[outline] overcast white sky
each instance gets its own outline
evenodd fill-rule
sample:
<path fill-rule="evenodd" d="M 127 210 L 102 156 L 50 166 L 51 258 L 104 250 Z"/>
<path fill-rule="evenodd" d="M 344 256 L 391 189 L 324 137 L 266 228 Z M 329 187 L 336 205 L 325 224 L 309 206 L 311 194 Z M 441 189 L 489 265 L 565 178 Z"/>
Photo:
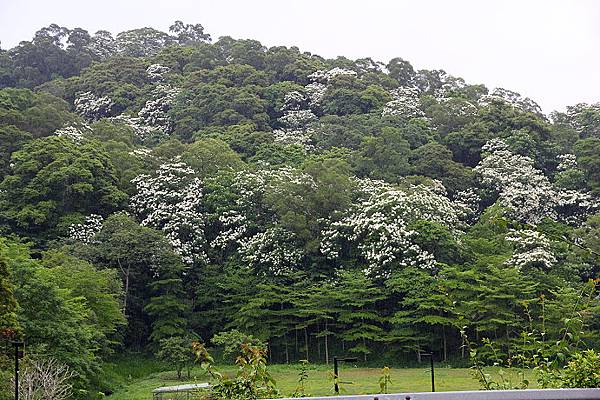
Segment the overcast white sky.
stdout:
<path fill-rule="evenodd" d="M 30 40 L 36 30 L 53 22 L 70 28 L 81 27 L 92 33 L 102 28 L 115 33 L 134 28 L 148 26 L 167 31 L 172 21 L 181 20 L 187 23 L 201 23 L 214 39 L 226 35 L 236 38 L 251 38 L 259 40 L 265 45 L 295 45 L 299 48 L 328 58 L 343 55 L 352 59 L 366 57 L 385 62 L 397 55 L 409 61 L 417 68 L 442 69 L 471 83 L 483 83 L 490 88 L 499 86 L 516 91 L 537 101 L 547 112 L 580 102 L 600 102 L 600 1 L 590 0 L 369 0 L 162 0 L 0 0 L 0 40 L 4 49 L 14 47 L 20 40 Z"/>

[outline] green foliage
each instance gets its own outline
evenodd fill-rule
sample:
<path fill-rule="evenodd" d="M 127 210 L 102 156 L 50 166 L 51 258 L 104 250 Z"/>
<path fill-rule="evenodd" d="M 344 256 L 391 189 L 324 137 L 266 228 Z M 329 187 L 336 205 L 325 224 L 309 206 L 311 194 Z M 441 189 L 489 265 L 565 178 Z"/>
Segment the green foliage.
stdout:
<path fill-rule="evenodd" d="M 211 343 L 215 345 L 223 348 L 223 358 L 231 361 L 235 361 L 235 357 L 239 352 L 242 345 L 247 344 L 257 347 L 265 348 L 266 347 L 259 339 L 255 338 L 251 335 L 248 335 L 237 330 L 237 328 L 229 331 L 220 332 L 214 335 L 211 340 Z"/>
<path fill-rule="evenodd" d="M 183 266 L 179 257 L 174 253 L 171 245 L 160 232 L 140 225 L 131 217 L 122 212 L 111 216 L 105 220 L 101 230 L 95 235 L 93 243 L 86 245 L 75 245 L 72 250 L 95 264 L 111 269 L 120 276 L 124 289 L 123 308 L 128 318 L 126 341 L 133 347 L 141 348 L 149 339 L 157 345 L 163 337 L 182 336 L 187 333 L 187 323 L 184 317 L 188 309 L 187 304 L 179 300 L 183 293 L 183 284 L 182 280 Z"/>
<path fill-rule="evenodd" d="M 156 356 L 160 359 L 173 366 L 176 370 L 178 379 L 181 379 L 182 370 L 186 369 L 188 380 L 190 377 L 190 371 L 195 358 L 192 349 L 192 343 L 193 341 L 191 337 L 175 337 L 175 336 L 160 340 L 158 349 Z"/>
<path fill-rule="evenodd" d="M 592 349 L 587 351 L 575 353 L 564 368 L 559 370 L 542 370 L 540 381 L 544 387 L 571 388 L 600 388 L 600 354 Z"/>
<path fill-rule="evenodd" d="M 381 371 L 381 375 L 378 380 L 379 385 L 380 389 L 380 393 L 385 394 L 389 393 L 389 387 L 392 383 L 390 371 L 389 367 L 385 366 Z"/>
<path fill-rule="evenodd" d="M 14 294 L 14 286 L 12 282 L 11 272 L 9 268 L 9 263 L 4 254 L 0 255 L 0 337 L 5 340 L 16 336 L 19 329 L 16 316 L 17 304 Z"/>
<path fill-rule="evenodd" d="M 31 348 L 68 363 L 78 374 L 78 390 L 107 389 L 98 370 L 103 358 L 117 350 L 149 351 L 169 360 L 181 375 L 190 331 L 223 347 L 226 359 L 246 344 L 236 379 L 217 373 L 207 352 L 198 358 L 219 383 L 213 396 L 259 396 L 272 390 L 262 348 L 268 348 L 270 361 L 291 363 L 301 359 L 329 363 L 332 354 L 355 353 L 366 363 L 411 363 L 419 351 L 433 352 L 447 362 L 465 364 L 471 356 L 488 387 L 524 387 L 524 376 L 515 380 L 511 367 L 546 364 L 552 371 L 567 364 L 581 349 L 598 349 L 600 303 L 594 285 L 600 272 L 599 167 L 598 106 L 581 104 L 546 118 L 532 101 L 507 90 L 491 91 L 440 70 L 415 70 L 408 61 L 396 56 L 386 66 L 372 59 L 325 58 L 291 47 L 267 47 L 255 40 L 222 37 L 213 43 L 201 25 L 175 21 L 168 33 L 149 28 L 134 29 L 116 35 L 50 25 L 13 49 L 0 52 L 0 233 L 12 239 L 0 243 L 0 330 L 23 333 Z M 165 164 L 181 162 L 198 184 L 170 197 L 161 193 L 152 215 L 134 216 L 128 201 L 147 181 L 133 178 L 151 174 Z M 84 92 L 112 103 L 98 120 L 83 122 L 80 98 Z M 490 148 L 500 138 L 507 149 L 488 176 Z M 379 192 L 413 196 L 392 204 L 382 195 L 381 210 L 370 209 Z M 348 232 L 330 229 L 359 214 L 357 210 L 374 219 L 353 220 Z M 515 207 L 524 212 L 537 201 L 541 212 L 533 219 L 515 215 Z M 361 228 L 372 230 L 388 253 L 378 252 L 376 240 L 363 240 Z M 406 209 L 406 220 L 384 222 L 394 207 Z M 306 395 L 307 365 L 303 365 L 296 395 Z M 189 256 L 182 262 L 181 249 L 189 249 L 188 234 L 199 238 Z M 487 379 L 487 366 L 496 363 L 504 377 Z M 337 250 L 325 248 L 343 234 L 357 242 L 341 241 Z M 388 391 L 392 372 L 383 370 L 381 391 Z M 595 362 L 587 352 L 577 363 L 590 367 Z M 475 354 L 468 354 L 461 330 L 470 338 Z M 388 269 L 376 274 L 367 259 Z M 57 136 L 76 128 L 82 135 Z"/>
<path fill-rule="evenodd" d="M 83 390 L 99 373 L 99 363 L 103 352 L 108 352 L 109 346 L 117 327 L 125 322 L 119 303 L 120 285 L 114 274 L 106 271 L 99 271 L 91 265 L 80 260 L 56 253 L 46 255 L 42 261 L 32 259 L 26 246 L 1 240 L 0 245 L 0 256 L 6 259 L 13 273 L 15 289 L 14 294 L 18 303 L 17 316 L 30 352 L 43 356 L 48 356 L 71 367 L 76 372 L 76 387 Z"/>
<path fill-rule="evenodd" d="M 300 366 L 298 374 L 298 384 L 292 396 L 292 397 L 297 398 L 309 397 L 311 395 L 306 392 L 306 384 L 308 380 L 308 367 L 309 363 L 308 360 L 300 360 Z"/>
<path fill-rule="evenodd" d="M 482 388 L 486 390 L 504 390 L 527 389 L 529 385 L 529 381 L 525 377 L 523 369 L 517 373 L 517 381 L 513 381 L 513 375 L 509 372 L 513 365 L 513 358 L 509 358 L 506 362 L 500 357 L 494 344 L 488 339 L 483 339 L 483 346 L 478 349 L 471 348 L 467 338 L 464 336 L 467 348 L 468 346 L 471 360 L 471 371 L 474 378 L 478 380 Z M 484 368 L 490 361 L 493 361 L 494 366 L 500 367 L 495 376 L 486 372 Z M 487 360 L 482 359 L 481 353 L 484 353 Z"/>
<path fill-rule="evenodd" d="M 237 369 L 236 376 L 232 378 L 227 377 L 216 370 L 213 365 L 213 359 L 202 344 L 195 342 L 193 346 L 196 357 L 196 362 L 217 381 L 211 385 L 209 394 L 205 398 L 209 400 L 254 400 L 259 398 L 270 397 L 277 395 L 276 383 L 267 369 L 267 362 L 266 357 L 267 352 L 266 348 L 253 346 L 249 344 L 242 344 L 240 348 L 240 353 L 236 360 Z"/>
<path fill-rule="evenodd" d="M 5 127 L 11 126 L 22 131 L 29 132 L 33 137 L 37 138 L 49 135 L 66 124 L 77 120 L 76 116 L 69 112 L 69 104 L 65 101 L 61 99 L 45 93 L 35 93 L 27 89 L 20 89 L 6 88 L 0 90 L 0 126 Z"/>
<path fill-rule="evenodd" d="M 580 140 L 575 145 L 574 149 L 579 164 L 585 173 L 586 173 L 588 184 L 596 191 L 600 190 L 600 138 L 590 138 L 588 139 Z"/>
<path fill-rule="evenodd" d="M 181 159 L 197 171 L 200 177 L 204 177 L 215 174 L 217 171 L 238 170 L 243 168 L 244 164 L 236 152 L 230 149 L 226 143 L 218 139 L 207 138 L 198 140 L 188 147 L 181 156 Z M 214 157 L 218 154 L 218 158 Z"/>
<path fill-rule="evenodd" d="M 91 141 L 79 145 L 65 138 L 57 137 L 49 137 L 34 140 L 12 155 L 12 174 L 5 177 L 0 186 L 1 191 L 0 200 L 1 207 L 0 218 L 15 231 L 25 235 L 42 237 L 46 234 L 54 238 L 59 232 L 64 234 L 69 224 L 75 222 L 74 218 L 92 213 L 103 215 L 122 207 L 127 197 L 118 187 L 114 169 L 107 154 L 102 151 L 98 143 Z"/>

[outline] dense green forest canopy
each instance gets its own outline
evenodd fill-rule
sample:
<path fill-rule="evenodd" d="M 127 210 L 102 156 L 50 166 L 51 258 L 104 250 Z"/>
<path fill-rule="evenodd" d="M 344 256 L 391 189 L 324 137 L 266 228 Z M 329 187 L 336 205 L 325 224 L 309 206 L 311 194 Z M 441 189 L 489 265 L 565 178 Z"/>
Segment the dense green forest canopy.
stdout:
<path fill-rule="evenodd" d="M 223 37 L 213 41 L 200 24 L 190 25 L 177 21 L 167 34 L 148 27 L 117 34 L 51 25 L 36 32 L 34 38 L 0 53 L 0 264 L 0 327 L 5 337 L 24 336 L 30 350 L 64 361 L 77 373 L 78 388 L 102 387 L 100 365 L 115 349 L 157 352 L 163 341 L 193 337 L 209 343 L 213 335 L 235 329 L 268 343 L 271 360 L 324 362 L 334 354 L 357 353 L 364 360 L 407 360 L 420 351 L 432 351 L 445 361 L 465 358 L 463 331 L 474 343 L 489 337 L 507 354 L 525 344 L 522 335 L 537 331 L 550 343 L 576 331 L 574 345 L 599 348 L 599 302 L 594 281 L 600 273 L 600 104 L 577 104 L 546 116 L 534 101 L 502 87 L 492 90 L 437 70 L 418 70 L 400 57 L 384 63 L 370 59 L 324 58 L 289 46 L 264 47 L 259 41 Z"/>

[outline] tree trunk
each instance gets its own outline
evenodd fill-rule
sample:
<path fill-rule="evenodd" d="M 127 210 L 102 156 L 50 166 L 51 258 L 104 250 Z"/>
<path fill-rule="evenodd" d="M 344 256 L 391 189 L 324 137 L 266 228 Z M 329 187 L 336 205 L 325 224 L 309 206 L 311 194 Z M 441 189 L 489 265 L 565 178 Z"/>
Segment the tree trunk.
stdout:
<path fill-rule="evenodd" d="M 298 333 L 298 329 L 294 329 L 295 333 L 295 356 L 298 357 L 299 357 L 299 350 Z"/>
<path fill-rule="evenodd" d="M 509 358 L 511 357 L 511 353 L 510 338 L 509 328 L 507 324 L 506 326 L 506 330 L 507 348 L 507 353 Z"/>
<path fill-rule="evenodd" d="M 285 354 L 286 364 L 289 364 L 289 354 L 287 338 L 287 332 L 284 333 L 284 338 Z"/>
<path fill-rule="evenodd" d="M 266 343 L 267 351 L 268 355 L 269 363 L 272 363 L 272 354 L 270 342 L 268 342 Z"/>
<path fill-rule="evenodd" d="M 320 326 L 321 325 L 317 324 L 317 333 L 316 337 L 317 341 L 317 359 L 321 359 L 321 352 L 320 341 L 321 343 L 320 336 Z"/>
<path fill-rule="evenodd" d="M 366 348 L 367 350 L 366 344 L 366 340 L 363 336 L 362 341 L 363 345 L 365 349 L 365 350 L 364 354 L 363 352 L 364 358 L 365 363 L 367 361 L 367 357 Z"/>
<path fill-rule="evenodd" d="M 328 333 L 327 329 L 328 329 L 327 325 L 327 321 L 325 321 L 325 331 L 326 331 L 324 339 L 325 345 L 325 353 L 326 365 L 329 365 L 329 358 L 328 339 Z"/>
<path fill-rule="evenodd" d="M 119 266 L 119 268 L 124 277 L 125 282 L 124 287 L 123 309 L 123 313 L 127 318 L 127 306 L 128 300 L 129 284 L 130 270 L 131 266 L 128 264 L 126 269 L 124 269 L 121 263 L 120 259 L 117 258 L 117 262 Z"/>
<path fill-rule="evenodd" d="M 307 327 L 305 327 L 304 330 L 305 341 L 306 351 L 306 360 L 309 361 L 309 347 L 308 336 Z"/>
<path fill-rule="evenodd" d="M 444 361 L 447 361 L 447 338 L 445 328 L 445 326 L 442 326 L 443 334 L 443 351 L 444 355 L 443 357 Z"/>

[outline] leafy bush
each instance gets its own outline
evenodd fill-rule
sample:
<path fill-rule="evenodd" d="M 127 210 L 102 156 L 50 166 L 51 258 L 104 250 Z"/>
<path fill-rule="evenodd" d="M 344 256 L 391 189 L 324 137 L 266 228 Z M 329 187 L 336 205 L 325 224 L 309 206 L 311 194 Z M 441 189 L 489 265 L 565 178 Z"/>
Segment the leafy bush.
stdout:
<path fill-rule="evenodd" d="M 235 357 L 239 352 L 242 344 L 248 344 L 257 347 L 265 348 L 265 345 L 260 340 L 252 336 L 234 329 L 232 330 L 218 333 L 214 335 L 211 341 L 214 345 L 223 347 L 223 360 L 235 361 Z"/>
<path fill-rule="evenodd" d="M 190 371 L 194 361 L 194 354 L 192 351 L 192 339 L 184 337 L 169 337 L 171 338 L 162 339 L 160 342 L 159 348 L 156 354 L 158 358 L 168 363 L 176 369 L 178 379 L 181 379 L 181 374 L 183 369 L 186 368 L 188 379 L 190 376 Z"/>
<path fill-rule="evenodd" d="M 541 387 L 571 388 L 596 388 L 600 387 L 600 353 L 593 350 L 588 350 L 581 352 L 575 353 L 572 358 L 563 369 L 559 370 L 554 369 L 541 369 L 540 374 L 539 382 Z"/>
<path fill-rule="evenodd" d="M 225 376 L 219 372 L 214 367 L 214 360 L 206 349 L 204 345 L 198 342 L 193 342 L 193 348 L 196 356 L 196 360 L 200 365 L 215 381 L 212 385 L 208 394 L 202 400 L 251 400 L 272 397 L 278 393 L 276 388 L 275 381 L 267 370 L 267 363 L 266 358 L 267 352 L 265 348 L 244 343 L 240 346 L 240 353 L 236 360 L 236 364 L 238 369 L 235 377 L 231 378 Z"/>

